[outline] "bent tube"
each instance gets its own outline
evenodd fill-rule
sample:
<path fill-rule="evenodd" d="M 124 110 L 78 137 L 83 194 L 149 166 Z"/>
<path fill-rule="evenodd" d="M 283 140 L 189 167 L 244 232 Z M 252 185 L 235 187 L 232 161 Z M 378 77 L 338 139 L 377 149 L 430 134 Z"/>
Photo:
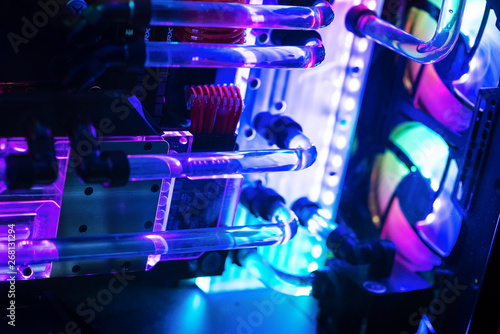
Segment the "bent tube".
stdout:
<path fill-rule="evenodd" d="M 287 242 L 294 236 L 298 220 L 294 214 L 289 215 L 278 205 L 270 224 L 235 227 L 226 227 L 171 231 L 167 231 L 152 233 L 138 233 L 80 237 L 72 237 L 38 240 L 25 240 L 16 243 L 16 262 L 27 264 L 36 264 L 60 261 L 70 261 L 91 260 L 135 256 L 162 255 L 167 254 L 171 255 L 197 252 L 234 249 L 282 244 Z M 1 253 L 7 255 L 7 243 L 1 242 L 0 247 Z M 3 263 L 7 264 L 6 258 Z"/>
<path fill-rule="evenodd" d="M 246 68 L 311 68 L 320 64 L 325 59 L 325 50 L 323 45 L 319 39 L 313 39 L 303 46 L 237 46 L 222 44 L 200 43 L 184 43 L 146 42 L 146 56 L 145 67 L 197 67 L 210 68 L 233 67 L 237 68 L 241 67 Z M 174 2 L 183 2 L 181 1 L 171 1 Z"/>
<path fill-rule="evenodd" d="M 285 294 L 295 296 L 307 296 L 311 295 L 312 289 L 312 280 L 310 276 L 298 276 L 289 274 L 281 271 L 275 268 L 254 249 L 239 250 L 237 254 L 237 259 L 246 270 L 265 285 L 270 288 Z"/>
<path fill-rule="evenodd" d="M 222 175 L 292 171 L 302 170 L 311 166 L 316 159 L 317 153 L 315 146 L 307 148 L 229 152 L 172 154 L 129 155 L 130 181 L 153 180 L 161 178 L 182 177 L 192 177 Z"/>
<path fill-rule="evenodd" d="M 435 33 L 431 40 L 426 42 L 379 18 L 372 12 L 364 10 L 355 20 L 353 29 L 355 33 L 363 37 L 366 37 L 410 59 L 420 63 L 434 63 L 444 58 L 452 49 L 458 37 L 465 6 L 465 0 L 444 0 L 442 6 Z M 351 11 L 360 9 L 355 6 Z"/>
<path fill-rule="evenodd" d="M 160 0 L 151 0 L 152 12 L 150 25 L 180 26 L 215 27 L 228 28 L 257 28 L 280 29 L 316 29 L 328 26 L 333 21 L 334 15 L 332 7 L 327 1 L 320 0 L 315 3 L 313 7 L 262 5 L 253 5 L 234 3 Z"/>

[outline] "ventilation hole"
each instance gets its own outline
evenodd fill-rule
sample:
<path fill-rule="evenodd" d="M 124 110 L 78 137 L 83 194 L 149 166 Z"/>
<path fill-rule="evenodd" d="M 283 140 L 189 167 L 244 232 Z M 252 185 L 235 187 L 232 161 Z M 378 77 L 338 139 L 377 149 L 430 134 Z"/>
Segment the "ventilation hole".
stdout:
<path fill-rule="evenodd" d="M 284 107 L 284 103 L 281 101 L 276 103 L 275 104 L 275 108 L 277 111 L 281 111 Z"/>
<path fill-rule="evenodd" d="M 482 139 L 485 140 L 488 138 L 488 130 L 484 130 L 482 134 Z"/>
<path fill-rule="evenodd" d="M 146 229 L 149 229 L 153 227 L 153 225 L 152 221 L 148 221 L 150 220 L 146 221 L 144 224 L 144 228 Z"/>
<path fill-rule="evenodd" d="M 146 143 L 144 146 L 144 150 L 146 151 L 150 151 L 152 148 L 152 144 L 150 143 Z"/>
<path fill-rule="evenodd" d="M 24 268 L 22 272 L 23 276 L 27 277 L 31 276 L 33 272 L 31 268 L 29 267 L 25 267 L 27 268 Z"/>
<path fill-rule="evenodd" d="M 155 193 L 159 191 L 160 187 L 158 184 L 154 184 L 151 188 L 151 192 Z"/>
<path fill-rule="evenodd" d="M 250 81 L 250 88 L 253 89 L 257 89 L 259 88 L 261 83 L 260 79 L 256 78 Z"/>
<path fill-rule="evenodd" d="M 85 195 L 89 196 L 93 194 L 93 190 L 94 191 L 92 187 L 87 187 L 84 191 Z"/>
<path fill-rule="evenodd" d="M 81 268 L 79 265 L 75 265 L 74 267 L 73 265 L 72 271 L 73 273 L 77 273 L 80 272 Z"/>
<path fill-rule="evenodd" d="M 80 225 L 78 229 L 79 231 L 79 232 L 83 233 L 87 231 L 88 228 L 87 225 L 81 225 L 81 227 Z"/>
<path fill-rule="evenodd" d="M 491 110 L 488 112 L 487 119 L 489 121 L 491 121 L 493 117 L 493 113 Z"/>

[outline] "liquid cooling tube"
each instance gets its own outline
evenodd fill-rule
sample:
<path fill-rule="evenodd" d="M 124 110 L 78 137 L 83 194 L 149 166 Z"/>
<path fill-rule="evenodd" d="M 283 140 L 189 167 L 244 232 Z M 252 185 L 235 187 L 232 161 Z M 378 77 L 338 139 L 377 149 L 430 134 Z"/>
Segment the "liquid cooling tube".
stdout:
<path fill-rule="evenodd" d="M 420 63 L 431 63 L 436 62 L 444 58 L 452 49 L 458 37 L 466 0 L 444 0 L 441 9 L 435 33 L 433 37 L 430 41 L 426 42 L 383 20 L 377 17 L 375 13 L 362 5 L 358 5 L 350 10 L 346 17 L 346 25 L 349 30 L 360 37 L 366 37 L 410 59 Z"/>
<path fill-rule="evenodd" d="M 265 150 L 230 152 L 175 154 L 128 155 L 130 170 L 130 180 L 134 181 L 147 180 L 153 180 L 161 178 L 182 177 L 188 177 L 237 174 L 274 172 L 302 170 L 312 165 L 316 158 L 317 154 L 315 146 L 311 146 L 306 148 L 271 150 Z"/>
<path fill-rule="evenodd" d="M 287 242 L 294 236 L 297 229 L 298 220 L 294 213 L 282 205 L 277 205 L 273 213 L 270 224 L 235 227 L 227 227 L 148 233 L 121 234 L 97 236 L 59 238 L 40 240 L 25 240 L 16 243 L 16 263 L 29 265 L 60 261 L 70 261 L 91 260 L 122 257 L 173 254 L 171 255 L 196 252 L 234 249 L 282 244 Z M 3 241 L 0 245 L 0 254 L 7 254 L 7 243 Z M 8 263 L 6 258 L 1 263 Z"/>
<path fill-rule="evenodd" d="M 318 237 L 325 241 L 327 241 L 332 232 L 338 228 L 338 224 L 328 217 L 326 211 L 322 210 L 318 204 L 311 201 L 308 198 L 304 197 L 299 199 L 292 205 L 292 209 L 297 215 L 301 225 L 307 228 L 313 235 Z"/>
<path fill-rule="evenodd" d="M 275 268 L 254 249 L 239 250 L 237 254 L 237 259 L 242 266 L 255 277 L 268 287 L 285 294 L 295 296 L 306 296 L 311 295 L 312 289 L 312 282 L 310 276 L 297 276 L 288 274 Z"/>
<path fill-rule="evenodd" d="M 316 29 L 328 26 L 333 21 L 334 15 L 331 4 L 326 1 L 320 0 L 311 7 L 264 5 L 253 5 L 234 3 L 188 1 L 151 0 L 152 12 L 150 23 L 152 25 L 183 26 L 232 28 L 256 28 L 279 29 Z"/>
<path fill-rule="evenodd" d="M 234 68 L 311 68 L 320 64 L 325 59 L 325 49 L 320 40 L 314 38 L 303 46 L 241 46 L 222 44 L 200 43 L 185 43 L 145 42 L 146 56 L 145 67 L 188 67 L 221 68 L 229 67 Z M 184 3 L 181 1 L 171 1 L 174 3 Z"/>

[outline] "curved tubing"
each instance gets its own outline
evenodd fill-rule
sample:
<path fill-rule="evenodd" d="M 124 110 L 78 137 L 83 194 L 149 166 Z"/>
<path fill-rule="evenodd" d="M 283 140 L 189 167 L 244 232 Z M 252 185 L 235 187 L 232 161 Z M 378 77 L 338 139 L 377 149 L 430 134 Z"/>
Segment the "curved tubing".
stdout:
<path fill-rule="evenodd" d="M 222 175 L 292 171 L 305 169 L 312 165 L 316 159 L 317 153 L 315 145 L 308 148 L 228 152 L 202 153 L 170 154 L 132 155 L 128 156 L 130 168 L 130 180 L 137 181 L 176 177 L 192 177 Z"/>
<path fill-rule="evenodd" d="M 206 251 L 225 250 L 283 244 L 293 238 L 297 230 L 298 220 L 294 213 L 283 205 L 278 205 L 275 210 L 270 224 L 253 225 L 249 226 L 209 228 L 148 233 L 138 233 L 80 237 L 71 237 L 39 240 L 25 240 L 16 243 L 16 263 L 29 265 L 59 261 L 79 261 L 134 256 L 163 255 L 167 254 L 171 255 Z M 0 265 L 0 268 L 7 265 L 7 243 L 3 241 L 0 245 L 1 254 L 5 254 L 4 265 Z"/>
<path fill-rule="evenodd" d="M 442 6 L 435 33 L 433 37 L 430 41 L 426 42 L 383 20 L 377 17 L 373 12 L 365 11 L 357 20 L 355 28 L 356 32 L 410 59 L 420 63 L 431 63 L 436 62 L 444 58 L 452 49 L 459 35 L 462 17 L 465 6 L 465 0 L 444 0 Z"/>
<path fill-rule="evenodd" d="M 311 295 L 312 289 L 312 279 L 308 276 L 296 276 L 281 271 L 275 268 L 254 249 L 249 249 L 247 250 L 242 250 L 237 253 L 238 259 L 242 266 L 250 272 L 255 278 L 259 279 L 262 283 L 268 287 L 285 294 L 295 296 L 307 296 Z"/>
<path fill-rule="evenodd" d="M 328 26 L 333 21 L 334 15 L 332 7 L 327 1 L 319 0 L 311 7 L 264 5 L 252 5 L 236 3 L 187 1 L 158 0 L 151 0 L 152 12 L 150 23 L 152 25 L 209 27 L 232 28 L 257 28 L 280 29 L 316 29 Z"/>
<path fill-rule="evenodd" d="M 325 59 L 325 48 L 319 39 L 313 39 L 303 46 L 250 46 L 252 45 L 240 46 L 223 44 L 201 43 L 184 43 L 146 42 L 146 56 L 145 67 L 192 67 L 215 68 L 225 67 L 264 68 L 310 68 L 318 65 Z M 182 3 L 182 1 L 173 1 L 171 2 Z"/>
<path fill-rule="evenodd" d="M 329 235 L 337 228 L 338 224 L 328 219 L 317 213 L 316 213 L 308 219 L 307 224 L 307 228 L 313 235 L 318 237 L 325 241 L 327 240 Z"/>

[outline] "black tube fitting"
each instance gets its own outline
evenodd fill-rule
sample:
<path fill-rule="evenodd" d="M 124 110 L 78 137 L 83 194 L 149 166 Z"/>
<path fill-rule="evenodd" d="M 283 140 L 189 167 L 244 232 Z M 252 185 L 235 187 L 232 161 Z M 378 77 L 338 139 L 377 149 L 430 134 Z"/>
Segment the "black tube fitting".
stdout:
<path fill-rule="evenodd" d="M 254 121 L 254 127 L 258 133 L 264 137 L 271 144 L 275 144 L 281 148 L 287 148 L 289 141 L 298 134 L 302 134 L 302 129 L 300 125 L 292 119 L 286 116 L 274 115 L 268 112 L 261 112 L 256 117 Z"/>
<path fill-rule="evenodd" d="M 85 43 L 94 41 L 113 23 L 123 24 L 136 29 L 145 30 L 149 25 L 152 9 L 150 0 L 98 0 L 82 12 L 78 20 L 72 25 L 70 34 L 68 38 L 68 42 L 75 43 Z"/>
<path fill-rule="evenodd" d="M 320 208 L 318 204 L 311 201 L 306 197 L 303 197 L 295 201 L 291 208 L 296 214 L 298 218 L 301 225 L 307 228 L 307 223 L 309 220 Z"/>
<path fill-rule="evenodd" d="M 128 181 L 130 174 L 130 168 L 126 153 L 119 151 L 110 151 L 100 152 L 98 145 L 98 141 L 95 135 L 95 130 L 91 124 L 80 123 L 75 126 L 72 137 L 70 140 L 73 158 L 75 159 L 76 168 L 75 169 L 80 180 L 85 183 L 100 183 L 107 187 L 113 187 L 124 186 Z M 85 150 L 81 149 L 85 146 Z"/>
<path fill-rule="evenodd" d="M 43 185 L 49 185 L 56 181 L 58 174 L 58 167 L 52 135 L 50 129 L 33 120 L 27 122 L 25 130 L 27 134 L 28 154 L 10 155 L 6 158 L 6 184 L 9 189 L 28 189 L 32 187 L 36 184 Z"/>
<path fill-rule="evenodd" d="M 119 45 L 106 45 L 82 57 L 80 61 L 76 62 L 76 66 L 71 69 L 63 80 L 65 86 L 70 87 L 74 87 L 81 89 L 87 87 L 97 78 L 103 74 L 108 67 L 113 66 L 123 66 L 130 70 L 135 70 L 143 68 L 146 58 L 145 42 L 136 42 Z"/>
<path fill-rule="evenodd" d="M 343 226 L 339 225 L 335 230 L 330 233 L 327 240 L 327 247 L 333 252 L 336 257 L 353 265 L 359 265 L 370 264 L 370 277 L 377 278 L 386 277 L 390 275 L 393 266 L 396 250 L 394 243 L 388 240 L 382 240 L 378 239 L 366 242 L 360 242 L 352 230 Z"/>
<path fill-rule="evenodd" d="M 333 252 L 336 257 L 349 263 L 355 265 L 361 264 L 365 263 L 364 259 L 360 251 L 359 247 L 359 242 L 354 232 L 348 228 L 341 225 L 339 225 L 336 229 L 331 232 L 327 239 L 327 247 Z"/>
<path fill-rule="evenodd" d="M 360 4 L 360 5 L 351 8 L 347 14 L 346 16 L 345 23 L 347 30 L 355 34 L 356 36 L 361 37 L 365 37 L 358 28 L 358 22 L 361 17 L 365 15 L 372 15 L 376 16 L 376 13 L 365 6 Z"/>
<path fill-rule="evenodd" d="M 249 186 L 243 189 L 241 193 L 240 201 L 251 213 L 264 219 L 270 221 L 272 218 L 275 208 L 277 204 L 284 204 L 285 200 L 278 194 L 274 190 L 264 187 L 260 182 L 255 186 Z"/>

